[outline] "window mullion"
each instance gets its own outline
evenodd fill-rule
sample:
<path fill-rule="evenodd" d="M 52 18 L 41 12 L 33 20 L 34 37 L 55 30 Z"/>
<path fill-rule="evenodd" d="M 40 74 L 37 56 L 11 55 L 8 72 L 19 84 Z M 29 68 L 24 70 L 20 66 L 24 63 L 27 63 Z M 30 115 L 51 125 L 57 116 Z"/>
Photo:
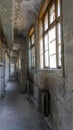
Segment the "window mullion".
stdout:
<path fill-rule="evenodd" d="M 56 25 L 56 63 L 58 69 L 58 35 L 57 24 Z"/>
<path fill-rule="evenodd" d="M 57 6 L 57 2 L 58 4 L 57 0 L 56 0 L 55 5 L 55 12 L 56 24 L 55 22 L 56 30 L 56 67 L 58 67 L 58 36 L 57 23 L 57 11 L 58 13 Z"/>
<path fill-rule="evenodd" d="M 45 37 L 44 30 L 44 18 L 43 21 L 43 62 L 44 66 L 43 64 L 44 68 L 45 68 L 45 47 L 44 42 L 45 44 L 44 39 L 44 35 Z"/>

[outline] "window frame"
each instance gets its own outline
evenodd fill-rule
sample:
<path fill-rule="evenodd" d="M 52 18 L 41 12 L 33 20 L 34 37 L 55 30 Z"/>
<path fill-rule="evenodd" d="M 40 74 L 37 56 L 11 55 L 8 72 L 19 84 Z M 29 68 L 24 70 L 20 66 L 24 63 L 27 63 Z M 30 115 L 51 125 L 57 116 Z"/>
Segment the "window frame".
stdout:
<path fill-rule="evenodd" d="M 62 17 L 61 10 L 61 0 L 60 1 L 60 16 L 58 16 L 58 0 L 54 0 L 50 1 L 50 2 L 42 18 L 43 26 L 43 69 L 61 69 L 62 67 L 62 33 L 61 36 L 61 67 L 59 64 L 59 57 L 58 50 L 59 52 L 58 45 L 59 47 L 58 43 L 59 45 L 58 40 L 58 25 L 60 22 L 60 26 L 62 29 L 61 15 Z M 50 55 L 48 55 L 49 59 L 49 64 L 48 62 L 49 65 L 47 66 L 45 66 L 45 44 L 44 40 L 45 42 L 44 38 L 45 40 L 45 35 L 49 33 L 49 32 L 55 25 L 56 30 L 55 35 L 56 33 L 56 68 L 52 68 L 50 67 Z M 55 4 L 55 19 L 51 24 L 50 21 L 50 10 L 53 4 Z M 48 28 L 46 31 L 44 28 L 44 22 L 45 16 L 48 12 Z M 61 30 L 62 30 L 61 28 L 60 32 L 61 34 Z M 49 41 L 48 39 L 48 43 L 49 45 Z M 49 49 L 49 47 L 47 48 Z M 49 54 L 49 50 L 48 51 Z M 41 66 L 40 67 L 41 69 Z"/>
<path fill-rule="evenodd" d="M 29 45 L 30 43 L 29 47 L 30 59 L 29 63 L 30 61 L 31 63 L 30 68 L 34 69 L 35 67 L 35 33 L 34 30 L 31 34 L 30 36 L 29 34 Z M 32 51 L 34 47 L 34 56 L 32 57 Z M 32 38 L 34 34 L 34 43 L 32 43 Z M 32 59 L 33 59 L 34 66 L 33 64 L 32 64 Z"/>

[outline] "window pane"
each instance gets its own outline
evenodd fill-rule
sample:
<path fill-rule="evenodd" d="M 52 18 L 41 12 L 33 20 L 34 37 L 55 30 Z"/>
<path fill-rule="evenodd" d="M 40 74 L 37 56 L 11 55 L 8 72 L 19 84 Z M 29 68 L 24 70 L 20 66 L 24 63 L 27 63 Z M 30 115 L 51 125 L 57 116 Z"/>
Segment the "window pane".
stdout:
<path fill-rule="evenodd" d="M 58 61 L 59 59 L 58 63 L 59 61 L 59 66 L 61 66 L 61 45 L 59 45 L 58 48 Z"/>
<path fill-rule="evenodd" d="M 56 55 L 52 55 L 54 56 L 50 56 L 50 68 L 56 68 L 57 67 L 56 64 Z"/>
<path fill-rule="evenodd" d="M 49 45 L 49 49 L 50 55 L 52 55 L 56 53 L 56 41 L 54 41 L 50 44 Z"/>
<path fill-rule="evenodd" d="M 45 49 L 46 50 L 48 50 L 49 45 L 48 44 L 48 34 L 46 34 L 44 39 Z"/>
<path fill-rule="evenodd" d="M 49 32 L 49 43 L 50 43 L 54 40 L 56 39 L 56 30 L 54 26 Z"/>
<path fill-rule="evenodd" d="M 50 25 L 55 19 L 55 4 L 53 4 L 50 9 Z"/>
<path fill-rule="evenodd" d="M 47 12 L 44 18 L 44 31 L 48 29 L 48 14 Z"/>
<path fill-rule="evenodd" d="M 48 67 L 49 65 L 49 55 L 47 50 L 45 53 L 45 66 Z"/>
<path fill-rule="evenodd" d="M 60 9 L 60 0 L 58 0 L 58 17 L 59 17 L 61 12 Z"/>
<path fill-rule="evenodd" d="M 34 33 L 31 38 L 32 46 L 34 43 Z"/>
<path fill-rule="evenodd" d="M 43 69 L 43 55 L 44 54 L 40 55 L 40 68 Z"/>
<path fill-rule="evenodd" d="M 43 52 L 43 37 L 40 41 L 40 54 L 44 53 Z"/>
<path fill-rule="evenodd" d="M 31 66 L 31 50 L 29 48 L 29 69 Z"/>
<path fill-rule="evenodd" d="M 59 22 L 58 25 L 58 44 L 61 44 L 61 26 Z"/>

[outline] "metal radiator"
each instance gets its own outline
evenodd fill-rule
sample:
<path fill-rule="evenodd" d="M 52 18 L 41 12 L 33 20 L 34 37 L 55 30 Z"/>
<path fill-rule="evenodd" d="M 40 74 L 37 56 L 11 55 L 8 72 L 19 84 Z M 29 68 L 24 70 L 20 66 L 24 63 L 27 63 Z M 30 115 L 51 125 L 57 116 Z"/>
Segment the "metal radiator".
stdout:
<path fill-rule="evenodd" d="M 47 90 L 40 90 L 39 97 L 39 109 L 41 113 L 45 116 L 48 116 L 49 114 L 49 102 L 50 98 L 49 94 Z"/>

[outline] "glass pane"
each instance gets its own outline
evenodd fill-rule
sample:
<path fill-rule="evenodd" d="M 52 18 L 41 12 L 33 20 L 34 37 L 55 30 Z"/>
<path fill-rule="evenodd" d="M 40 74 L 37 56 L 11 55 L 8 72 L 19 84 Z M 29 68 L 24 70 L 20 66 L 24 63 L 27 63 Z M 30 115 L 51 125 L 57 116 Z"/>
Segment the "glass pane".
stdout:
<path fill-rule="evenodd" d="M 49 45 L 48 44 L 49 40 L 48 42 L 48 35 L 46 34 L 44 39 L 45 49 L 46 50 L 48 50 Z"/>
<path fill-rule="evenodd" d="M 61 45 L 58 46 L 59 52 L 60 54 L 61 52 Z"/>
<path fill-rule="evenodd" d="M 59 61 L 57 62 L 59 62 L 59 66 L 61 66 L 61 45 L 59 45 L 58 48 L 58 57 Z"/>
<path fill-rule="evenodd" d="M 56 32 L 55 25 L 49 32 L 49 43 L 50 43 L 54 40 L 56 39 Z"/>
<path fill-rule="evenodd" d="M 29 50 L 29 69 L 31 66 L 31 50 Z"/>
<path fill-rule="evenodd" d="M 61 66 L 61 54 L 60 52 L 59 59 L 59 66 Z"/>
<path fill-rule="evenodd" d="M 52 55 L 56 53 L 56 41 L 54 41 L 50 44 L 49 45 L 49 49 L 50 55 Z"/>
<path fill-rule="evenodd" d="M 45 53 L 45 66 L 48 67 L 49 65 L 49 55 L 47 50 Z"/>
<path fill-rule="evenodd" d="M 57 67 L 56 64 L 56 55 L 52 55 L 54 56 L 50 56 L 50 68 L 56 68 Z"/>
<path fill-rule="evenodd" d="M 51 7 L 50 12 L 50 25 L 55 19 L 55 5 L 54 3 Z"/>
<path fill-rule="evenodd" d="M 60 9 L 60 0 L 58 0 L 58 17 L 59 17 L 61 12 Z"/>
<path fill-rule="evenodd" d="M 59 22 L 58 25 L 58 43 L 61 44 L 61 26 Z"/>
<path fill-rule="evenodd" d="M 34 33 L 31 38 L 32 46 L 34 43 Z"/>
<path fill-rule="evenodd" d="M 43 69 L 43 55 L 44 54 L 40 55 L 40 68 Z"/>
<path fill-rule="evenodd" d="M 44 18 L 44 30 L 47 30 L 48 28 L 48 14 L 47 12 Z"/>
<path fill-rule="evenodd" d="M 40 41 L 40 54 L 44 53 L 43 52 L 43 37 Z"/>

